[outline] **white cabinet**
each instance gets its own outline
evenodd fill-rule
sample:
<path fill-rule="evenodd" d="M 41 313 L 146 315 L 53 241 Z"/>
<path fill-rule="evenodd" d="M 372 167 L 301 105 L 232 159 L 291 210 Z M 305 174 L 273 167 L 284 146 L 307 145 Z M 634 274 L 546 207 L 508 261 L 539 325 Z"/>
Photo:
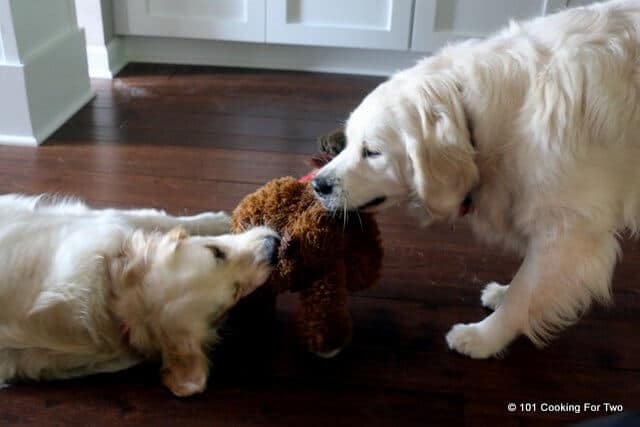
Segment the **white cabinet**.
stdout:
<path fill-rule="evenodd" d="M 273 44 L 358 48 L 422 52 L 433 52 L 446 43 L 473 37 L 483 37 L 502 27 L 511 19 L 525 19 L 550 13 L 567 6 L 589 3 L 595 0 L 113 0 L 116 33 L 120 35 L 139 35 L 231 41 L 265 42 Z"/>
<path fill-rule="evenodd" d="M 117 34 L 211 39 L 256 42 L 265 42 L 265 10 L 266 0 L 114 0 L 115 29 Z"/>
<path fill-rule="evenodd" d="M 113 43 L 127 60 L 192 63 L 224 65 L 384 74 L 388 74 L 411 65 L 426 53 L 433 53 L 446 44 L 470 38 L 483 38 L 504 27 L 511 20 L 524 20 L 555 12 L 566 7 L 592 3 L 599 0 L 74 0 L 78 2 L 100 2 L 103 6 L 113 4 L 115 33 Z M 109 51 L 104 56 L 118 56 Z M 157 36 L 163 38 L 141 37 L 127 36 Z"/>
<path fill-rule="evenodd" d="M 267 42 L 272 43 L 383 49 L 408 50 L 409 45 L 413 0 L 267 0 Z"/>
<path fill-rule="evenodd" d="M 571 7 L 584 6 L 599 2 L 605 1 L 607 0 L 568 0 L 568 6 Z"/>
<path fill-rule="evenodd" d="M 305 45 L 407 50 L 409 46 L 413 0 L 168 0 L 114 0 L 115 27 L 118 34 L 210 39 L 217 40 L 247 41 Z"/>
<path fill-rule="evenodd" d="M 428 52 L 433 52 L 447 43 L 474 37 L 483 37 L 497 30 L 513 19 L 526 19 L 537 16 L 551 13 L 566 6 L 568 0 L 416 0 L 414 17 L 412 43 L 411 49 L 415 51 Z"/>

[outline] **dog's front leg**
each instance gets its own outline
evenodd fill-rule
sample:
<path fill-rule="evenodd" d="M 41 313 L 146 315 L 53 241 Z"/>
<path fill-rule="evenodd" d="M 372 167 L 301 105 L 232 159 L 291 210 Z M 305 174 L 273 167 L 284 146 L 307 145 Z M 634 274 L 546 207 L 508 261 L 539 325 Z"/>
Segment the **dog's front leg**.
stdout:
<path fill-rule="evenodd" d="M 589 306 L 593 298 L 601 302 L 608 301 L 610 293 L 610 281 L 618 250 L 617 242 L 611 232 L 594 232 L 585 227 L 575 226 L 568 230 L 547 233 L 550 237 L 532 240 L 523 264 L 508 287 L 498 287 L 494 284 L 483 290 L 483 304 L 487 296 L 487 289 L 496 299 L 493 313 L 478 323 L 455 325 L 445 337 L 450 348 L 473 358 L 485 358 L 498 355 L 520 334 L 525 334 L 538 346 L 544 345 L 555 333 L 574 322 Z"/>
<path fill-rule="evenodd" d="M 163 211 L 152 209 L 128 210 L 121 210 L 111 209 L 105 211 L 110 214 L 122 217 L 126 219 L 128 223 L 137 228 L 141 228 L 148 231 L 158 231 L 165 232 L 179 226 L 184 228 L 189 234 L 196 235 L 218 235 L 225 234 L 230 232 L 230 217 L 224 212 L 205 212 L 191 216 L 172 216 L 167 214 Z"/>
<path fill-rule="evenodd" d="M 162 380 L 165 386 L 171 390 L 173 394 L 179 397 L 186 397 L 205 391 L 208 375 L 208 361 L 206 356 L 203 351 L 200 343 L 186 339 L 173 343 L 167 344 L 162 355 Z"/>

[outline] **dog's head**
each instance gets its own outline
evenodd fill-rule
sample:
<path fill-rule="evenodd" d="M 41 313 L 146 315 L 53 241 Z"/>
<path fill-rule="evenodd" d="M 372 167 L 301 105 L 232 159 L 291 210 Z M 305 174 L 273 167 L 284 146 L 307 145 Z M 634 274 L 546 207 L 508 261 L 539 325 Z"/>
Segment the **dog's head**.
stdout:
<path fill-rule="evenodd" d="M 213 343 L 216 337 L 212 328 L 238 300 L 266 282 L 276 262 L 280 238 L 271 228 L 257 227 L 239 234 L 210 237 L 202 236 L 190 236 L 180 227 L 165 234 L 136 231 L 126 244 L 122 255 L 111 260 L 108 266 L 112 284 L 113 300 L 110 309 L 120 322 L 128 345 L 134 351 L 150 357 L 161 355 L 163 383 L 177 396 L 186 396 L 203 391 L 206 385 L 208 362 L 202 348 L 206 343 Z"/>
<path fill-rule="evenodd" d="M 194 341 L 204 339 L 210 324 L 220 318 L 241 298 L 247 295 L 266 282 L 275 264 L 280 238 L 273 230 L 265 227 L 257 227 L 240 234 L 215 236 L 189 236 L 180 227 L 163 235 L 158 233 L 148 234 L 138 231 L 132 236 L 122 256 L 110 263 L 115 289 L 115 313 L 129 328 L 131 345 L 137 349 L 155 351 L 167 335 L 195 334 Z"/>
<path fill-rule="evenodd" d="M 413 69 L 398 74 L 371 92 L 352 113 L 345 127 L 347 144 L 344 150 L 319 171 L 312 183 L 317 196 L 328 210 L 379 210 L 398 202 L 411 200 L 418 201 L 431 220 L 456 216 L 460 205 L 479 177 L 474 160 L 474 152 L 459 89 L 452 79 L 425 76 Z"/>

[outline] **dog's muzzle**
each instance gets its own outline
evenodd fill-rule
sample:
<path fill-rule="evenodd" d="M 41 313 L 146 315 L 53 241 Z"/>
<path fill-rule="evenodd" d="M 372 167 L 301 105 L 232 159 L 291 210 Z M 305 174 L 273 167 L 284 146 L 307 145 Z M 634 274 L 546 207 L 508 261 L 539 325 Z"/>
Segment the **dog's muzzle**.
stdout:
<path fill-rule="evenodd" d="M 316 176 L 311 182 L 313 190 L 317 195 L 321 196 L 325 196 L 330 194 L 333 192 L 334 186 L 330 180 L 323 177 Z"/>
<path fill-rule="evenodd" d="M 368 202 L 358 207 L 358 210 L 363 210 L 367 208 L 378 206 L 384 203 L 387 199 L 384 195 L 379 197 L 375 198 Z"/>
<path fill-rule="evenodd" d="M 278 259 L 279 249 L 281 241 L 280 237 L 274 236 L 267 236 L 264 241 L 264 247 L 266 251 L 268 260 L 270 265 L 274 266 L 278 263 Z"/>

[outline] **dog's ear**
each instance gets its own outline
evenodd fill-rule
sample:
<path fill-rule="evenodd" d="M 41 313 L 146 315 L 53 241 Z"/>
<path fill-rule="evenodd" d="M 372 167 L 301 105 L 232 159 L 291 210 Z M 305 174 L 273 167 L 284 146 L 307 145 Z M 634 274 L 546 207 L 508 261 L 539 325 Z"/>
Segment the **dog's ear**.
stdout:
<path fill-rule="evenodd" d="M 461 203 L 478 181 L 478 171 L 475 161 L 475 150 L 471 142 L 470 132 L 460 98 L 460 92 L 453 88 L 448 88 L 452 91 L 446 100 L 438 99 L 434 103 L 432 95 L 426 100 L 416 106 L 413 119 L 414 126 L 409 126 L 404 135 L 408 155 L 413 168 L 414 185 L 418 195 L 431 215 L 437 218 L 446 218 L 457 212 Z"/>
<path fill-rule="evenodd" d="M 202 344 L 200 340 L 190 336 L 188 331 L 172 331 L 171 333 L 164 336 L 165 341 L 161 342 L 162 352 L 162 380 L 166 387 L 170 389 L 173 394 L 179 397 L 184 397 L 203 392 L 206 387 L 208 372 L 208 362 L 206 357 L 202 350 Z"/>
<path fill-rule="evenodd" d="M 168 231 L 163 238 L 163 242 L 166 246 L 164 247 L 169 251 L 167 252 L 173 253 L 183 241 L 187 239 L 189 236 L 188 232 L 181 226 L 177 226 Z"/>
<path fill-rule="evenodd" d="M 167 239 L 172 240 L 170 241 L 180 242 L 189 237 L 188 232 L 181 226 L 177 226 L 173 228 L 166 234 Z"/>

